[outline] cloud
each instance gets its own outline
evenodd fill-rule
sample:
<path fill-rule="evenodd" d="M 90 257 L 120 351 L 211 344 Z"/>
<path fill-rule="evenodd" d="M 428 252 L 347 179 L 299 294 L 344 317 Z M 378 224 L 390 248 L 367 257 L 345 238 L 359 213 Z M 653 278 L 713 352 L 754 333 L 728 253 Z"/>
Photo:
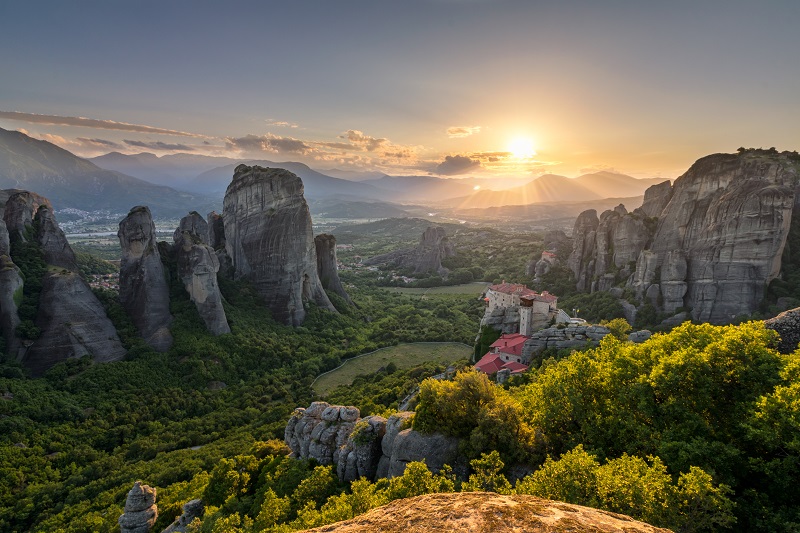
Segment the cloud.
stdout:
<path fill-rule="evenodd" d="M 183 144 L 166 143 L 159 141 L 149 141 L 123 140 L 124 143 L 130 146 L 145 148 L 153 150 L 174 151 L 194 151 L 193 147 Z"/>
<path fill-rule="evenodd" d="M 299 128 L 298 124 L 285 121 L 279 121 L 271 119 L 268 119 L 265 121 L 268 126 L 276 126 L 294 128 Z"/>
<path fill-rule="evenodd" d="M 435 172 L 442 175 L 452 175 L 463 174 L 481 168 L 481 161 L 467 156 L 458 155 L 454 156 L 446 156 L 444 161 L 437 165 L 435 169 Z"/>
<path fill-rule="evenodd" d="M 204 138 L 208 136 L 197 134 L 142 125 L 132 124 L 107 120 L 93 119 L 82 117 L 70 117 L 17 112 L 0 111 L 0 118 L 38 124 L 87 127 L 91 128 L 144 133 L 169 135 L 200 138 Z"/>
<path fill-rule="evenodd" d="M 104 139 L 96 138 L 84 138 L 78 137 L 76 140 L 83 145 L 92 147 L 109 148 L 122 148 L 122 146 L 116 142 Z"/>
<path fill-rule="evenodd" d="M 260 136 L 249 134 L 245 136 L 237 138 L 233 137 L 226 138 L 226 145 L 229 150 L 241 152 L 257 152 L 307 154 L 311 152 L 312 148 L 304 141 L 288 137 L 282 137 L 270 134 Z"/>
<path fill-rule="evenodd" d="M 482 126 L 455 126 L 449 127 L 446 131 L 447 135 L 451 138 L 460 138 L 467 137 L 480 132 Z"/>
<path fill-rule="evenodd" d="M 339 136 L 339 138 L 346 139 L 356 147 L 370 151 L 374 151 L 389 144 L 389 140 L 385 138 L 377 138 L 369 136 L 358 130 L 347 130 L 346 132 Z"/>

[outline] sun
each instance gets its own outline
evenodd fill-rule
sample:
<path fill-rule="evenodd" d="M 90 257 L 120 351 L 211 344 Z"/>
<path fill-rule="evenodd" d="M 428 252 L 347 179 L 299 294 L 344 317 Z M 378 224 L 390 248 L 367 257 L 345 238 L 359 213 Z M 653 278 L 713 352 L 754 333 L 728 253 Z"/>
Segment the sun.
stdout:
<path fill-rule="evenodd" d="M 536 152 L 533 147 L 533 143 L 529 138 L 517 137 L 510 142 L 508 146 L 508 152 L 510 152 L 515 159 L 529 159 L 535 156 Z"/>

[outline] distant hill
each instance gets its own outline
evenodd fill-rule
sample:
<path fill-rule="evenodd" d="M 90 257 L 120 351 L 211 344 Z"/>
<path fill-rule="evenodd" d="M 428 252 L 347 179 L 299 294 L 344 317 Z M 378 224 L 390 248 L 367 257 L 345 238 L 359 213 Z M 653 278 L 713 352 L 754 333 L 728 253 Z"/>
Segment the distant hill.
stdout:
<path fill-rule="evenodd" d="M 276 162 L 265 160 L 250 160 L 242 162 L 251 165 L 286 169 L 300 177 L 303 181 L 306 198 L 313 198 L 330 197 L 389 200 L 387 193 L 368 184 L 355 182 L 328 176 L 312 169 L 303 163 L 295 162 Z M 193 190 L 208 193 L 224 193 L 231 180 L 235 168 L 241 162 L 237 162 L 211 169 L 197 176 L 190 185 Z"/>
<path fill-rule="evenodd" d="M 385 175 L 379 179 L 369 180 L 362 182 L 392 193 L 392 200 L 406 202 L 420 202 L 430 204 L 438 203 L 442 200 L 468 195 L 472 193 L 475 187 L 484 187 L 490 184 L 490 180 L 469 178 L 442 178 L 434 176 L 423 175 L 391 176 Z"/>
<path fill-rule="evenodd" d="M 334 168 L 335 169 L 316 169 L 322 173 L 334 177 L 351 181 L 362 181 L 379 179 L 387 175 L 386 174 L 378 171 L 357 171 Z"/>
<path fill-rule="evenodd" d="M 309 207 L 312 215 L 330 218 L 349 219 L 373 219 L 400 218 L 409 216 L 409 212 L 403 209 L 399 206 L 383 202 L 353 201 L 344 201 L 336 199 L 318 199 L 309 201 Z"/>
<path fill-rule="evenodd" d="M 559 175 L 547 174 L 540 176 L 523 186 L 500 191 L 479 190 L 468 196 L 452 199 L 445 203 L 450 206 L 463 209 L 472 208 L 484 208 L 559 202 L 581 202 L 609 198 L 641 196 L 649 186 L 668 180 L 660 179 L 637 179 L 626 175 L 607 172 L 599 172 L 584 175 L 574 179 Z"/>
<path fill-rule="evenodd" d="M 194 178 L 198 175 L 210 169 L 223 165 L 237 163 L 237 159 L 182 153 L 160 156 L 145 152 L 137 154 L 124 154 L 117 152 L 112 152 L 104 155 L 87 159 L 101 168 L 119 172 L 158 184 L 166 185 L 181 189 L 186 188 Z"/>
<path fill-rule="evenodd" d="M 87 211 L 108 210 L 125 214 L 134 205 L 148 205 L 156 216 L 168 216 L 184 214 L 191 210 L 211 210 L 215 205 L 214 200 L 205 196 L 178 191 L 172 188 L 158 185 L 117 172 L 103 169 L 49 142 L 34 139 L 22 133 L 0 128 L 0 188 L 15 188 L 33 191 L 50 199 L 55 209 L 74 208 Z"/>

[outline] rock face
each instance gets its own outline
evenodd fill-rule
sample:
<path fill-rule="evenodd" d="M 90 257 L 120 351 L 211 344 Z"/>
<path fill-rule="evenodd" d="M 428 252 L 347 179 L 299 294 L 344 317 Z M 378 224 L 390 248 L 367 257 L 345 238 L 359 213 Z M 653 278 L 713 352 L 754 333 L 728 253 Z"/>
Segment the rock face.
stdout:
<path fill-rule="evenodd" d="M 325 293 L 317 273 L 317 262 L 310 214 L 303 193 L 303 184 L 299 177 L 287 170 L 239 165 L 225 194 L 223 216 L 226 251 L 232 262 L 236 277 L 249 280 L 264 299 L 276 320 L 294 326 L 301 325 L 305 317 L 304 301 L 311 301 L 330 311 L 336 311 Z"/>
<path fill-rule="evenodd" d="M 651 187 L 645 194 L 644 204 L 632 213 L 605 212 L 595 224 L 596 213 L 588 211 L 579 216 L 573 232 L 574 246 L 569 265 L 575 275 L 578 289 L 592 291 L 624 286 L 632 288 L 641 302 L 648 298 L 660 312 L 673 313 L 682 308 L 691 308 L 693 320 L 724 324 L 737 315 L 752 313 L 762 301 L 767 285 L 781 273 L 781 259 L 789 230 L 800 178 L 800 158 L 795 153 L 760 150 L 744 150 L 737 154 L 717 154 L 700 159 L 670 187 L 667 182 Z"/>
<path fill-rule="evenodd" d="M 168 527 L 161 532 L 164 533 L 185 533 L 188 525 L 196 518 L 201 517 L 204 512 L 204 504 L 202 500 L 198 499 L 195 499 L 188 502 L 182 506 L 183 513 Z"/>
<path fill-rule="evenodd" d="M 603 326 L 591 325 L 571 326 L 561 328 L 555 326 L 535 332 L 524 344 L 522 354 L 524 360 L 531 360 L 532 356 L 548 348 L 562 349 L 569 348 L 582 348 L 588 346 L 597 346 L 600 340 L 610 333 L 609 329 Z"/>
<path fill-rule="evenodd" d="M 215 335 L 231 332 L 222 303 L 222 299 L 217 281 L 217 274 L 220 268 L 219 260 L 213 250 L 207 243 L 208 227 L 204 219 L 195 212 L 182 219 L 179 227 L 174 234 L 175 250 L 178 273 L 191 299 L 194 303 L 209 332 Z"/>
<path fill-rule="evenodd" d="M 5 222 L 0 219 L 0 330 L 6 342 L 6 350 L 15 360 L 22 357 L 22 344 L 17 331 L 20 321 L 18 314 L 18 306 L 22 295 L 23 283 L 19 268 L 14 264 L 10 256 L 10 243 L 9 236 Z"/>
<path fill-rule="evenodd" d="M 126 352 L 103 308 L 87 284 L 78 274 L 74 253 L 57 223 L 48 200 L 33 193 L 17 192 L 9 196 L 4 215 L 14 228 L 13 239 L 38 243 L 48 268 L 41 281 L 42 287 L 39 297 L 38 312 L 34 322 L 41 332 L 36 339 L 23 343 L 15 331 L 20 321 L 17 313 L 17 306 L 22 297 L 23 284 L 19 271 L 11 260 L 8 234 L 0 229 L 0 260 L 2 264 L 0 298 L 0 319 L 9 352 L 36 376 L 41 375 L 53 365 L 66 359 L 90 356 L 96 362 L 109 362 L 122 359 Z"/>
<path fill-rule="evenodd" d="M 309 408 L 297 408 L 285 427 L 285 441 L 296 457 L 304 459 L 311 458 L 324 465 L 335 465 L 339 479 L 345 482 L 364 477 L 371 480 L 402 475 L 408 462 L 424 460 L 431 470 L 437 472 L 445 464 L 453 465 L 457 457 L 458 439 L 438 434 L 424 435 L 404 426 L 410 425 L 411 412 L 396 413 L 387 420 L 379 416 L 371 416 L 360 419 L 358 409 L 354 407 L 333 406 L 323 402 L 313 402 Z"/>
<path fill-rule="evenodd" d="M 413 248 L 400 250 L 373 257 L 364 262 L 365 265 L 375 265 L 385 263 L 391 263 L 398 267 L 413 268 L 416 274 L 432 272 L 445 276 L 449 271 L 441 265 L 442 260 L 455 255 L 455 249 L 446 234 L 443 227 L 427 227 L 422 236 L 419 245 Z"/>
<path fill-rule="evenodd" d="M 764 322 L 766 327 L 775 331 L 780 335 L 780 340 L 778 344 L 778 350 L 784 354 L 789 354 L 793 352 L 797 349 L 800 342 L 800 308 L 796 308 L 784 312 Z"/>
<path fill-rule="evenodd" d="M 122 533 L 148 533 L 155 523 L 158 516 L 158 512 L 156 503 L 156 489 L 137 481 L 128 493 L 124 509 L 124 513 L 119 517 L 118 522 Z"/>
<path fill-rule="evenodd" d="M 324 288 L 337 294 L 352 305 L 352 301 L 343 286 L 339 278 L 338 273 L 336 250 L 336 240 L 334 236 L 329 234 L 321 234 L 316 236 L 314 240 L 315 244 L 317 261 L 317 270 L 319 278 Z"/>
<path fill-rule="evenodd" d="M 42 331 L 40 335 L 27 350 L 22 362 L 37 377 L 56 363 L 71 358 L 78 358 L 88 355 L 96 362 L 110 362 L 121 360 L 126 352 L 119 339 L 116 330 L 105 313 L 104 309 L 84 280 L 75 272 L 64 270 L 58 272 L 48 272 L 42 281 L 42 288 L 36 325 Z"/>
<path fill-rule="evenodd" d="M 504 495 L 482 492 L 462 492 L 432 494 L 397 500 L 349 520 L 309 530 L 305 533 L 384 533 L 388 532 L 425 533 L 457 531 L 472 532 L 515 533 L 521 532 L 534 533 L 590 532 L 597 533 L 672 533 L 667 529 L 658 528 L 623 515 L 586 507 L 549 500 L 527 495 Z"/>
<path fill-rule="evenodd" d="M 118 234 L 122 251 L 120 270 L 120 301 L 141 335 L 150 346 L 159 351 L 167 351 L 174 341 L 168 328 L 172 318 L 169 312 L 169 291 L 155 236 L 155 228 L 149 208 L 142 206 L 136 206 L 130 211 L 127 217 L 120 222 Z"/>

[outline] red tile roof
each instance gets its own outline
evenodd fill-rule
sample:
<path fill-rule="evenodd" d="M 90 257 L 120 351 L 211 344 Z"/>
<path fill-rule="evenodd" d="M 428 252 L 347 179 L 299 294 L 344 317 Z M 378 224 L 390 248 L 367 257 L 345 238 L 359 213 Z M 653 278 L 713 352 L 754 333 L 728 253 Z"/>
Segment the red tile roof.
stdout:
<path fill-rule="evenodd" d="M 522 373 L 528 370 L 528 366 L 521 363 L 513 362 L 508 362 L 503 365 L 503 368 L 506 368 L 510 370 L 512 374 Z"/>
<path fill-rule="evenodd" d="M 501 369 L 504 362 L 499 354 L 486 353 L 479 362 L 475 364 L 475 368 L 480 371 L 490 375 L 495 373 Z"/>
<path fill-rule="evenodd" d="M 493 348 L 497 348 L 497 351 L 514 356 L 522 356 L 522 349 L 525 342 L 530 337 L 516 333 L 514 334 L 508 334 L 500 335 L 502 336 L 489 347 Z"/>
<path fill-rule="evenodd" d="M 502 283 L 502 284 L 493 285 L 489 286 L 489 290 L 506 294 L 519 296 L 521 298 L 528 298 L 549 303 L 557 302 L 557 296 L 551 294 L 544 290 L 541 294 L 521 284 Z"/>

